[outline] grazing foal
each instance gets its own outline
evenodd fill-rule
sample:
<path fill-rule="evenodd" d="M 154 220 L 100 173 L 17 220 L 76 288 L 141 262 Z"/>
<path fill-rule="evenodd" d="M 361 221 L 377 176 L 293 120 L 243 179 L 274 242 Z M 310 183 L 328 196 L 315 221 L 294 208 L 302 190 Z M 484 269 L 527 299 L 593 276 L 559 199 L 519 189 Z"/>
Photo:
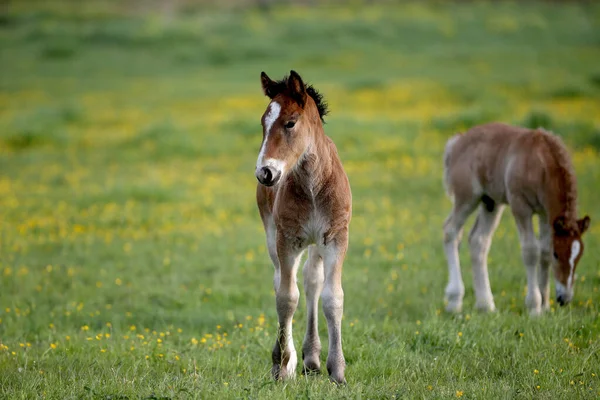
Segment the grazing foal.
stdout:
<path fill-rule="evenodd" d="M 537 315 L 549 308 L 549 269 L 554 255 L 554 268 L 557 302 L 563 305 L 572 300 L 575 268 L 583 253 L 582 234 L 589 228 L 590 218 L 576 219 L 576 180 L 568 153 L 562 141 L 556 136 L 542 129 L 533 130 L 496 123 L 491 123 L 475 127 L 463 134 L 456 135 L 447 142 L 444 155 L 444 180 L 448 194 L 453 200 L 453 208 L 444 225 L 444 246 L 449 269 L 449 282 L 445 291 L 448 311 L 456 312 L 461 310 L 464 291 L 458 256 L 458 246 L 466 218 L 478 207 L 478 216 L 469 236 L 469 241 L 477 309 L 493 311 L 495 307 L 487 270 L 487 257 L 493 233 L 498 224 L 505 204 L 510 206 L 517 225 L 521 244 L 522 258 L 526 268 L 528 285 L 526 304 L 531 314 Z M 539 245 L 534 233 L 532 218 L 533 214 L 539 214 Z"/>
<path fill-rule="evenodd" d="M 321 95 L 311 86 L 306 86 L 297 72 L 291 71 L 290 76 L 280 81 L 273 81 L 263 71 L 261 78 L 263 91 L 271 100 L 262 118 L 263 140 L 256 166 L 258 208 L 266 232 L 268 251 L 275 268 L 274 281 L 279 328 L 272 356 L 273 363 L 272 374 L 275 379 L 286 379 L 294 376 L 297 360 L 292 334 L 292 318 L 298 304 L 299 296 L 296 277 L 302 254 L 308 247 L 308 257 L 303 268 L 304 285 L 306 296 L 308 323 L 302 349 L 304 372 L 319 372 L 321 345 L 318 332 L 318 303 L 320 294 L 328 327 L 329 347 L 327 366 L 331 380 L 337 383 L 344 383 L 345 360 L 343 355 L 341 339 L 341 323 L 343 310 L 342 267 L 348 244 L 348 227 L 351 216 L 351 190 L 334 143 L 324 134 L 322 122 L 327 109 Z"/>

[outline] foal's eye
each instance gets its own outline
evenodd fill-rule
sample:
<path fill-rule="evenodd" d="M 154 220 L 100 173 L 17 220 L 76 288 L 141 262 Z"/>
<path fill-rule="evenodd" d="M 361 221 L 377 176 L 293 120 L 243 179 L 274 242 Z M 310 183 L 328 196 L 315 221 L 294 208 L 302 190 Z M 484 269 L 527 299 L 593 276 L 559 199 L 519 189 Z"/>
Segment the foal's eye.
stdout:
<path fill-rule="evenodd" d="M 290 129 L 294 127 L 296 123 L 295 121 L 289 121 L 283 126 L 287 129 Z"/>
<path fill-rule="evenodd" d="M 556 259 L 557 261 L 558 257 L 558 256 L 556 252 L 553 252 L 554 259 Z"/>

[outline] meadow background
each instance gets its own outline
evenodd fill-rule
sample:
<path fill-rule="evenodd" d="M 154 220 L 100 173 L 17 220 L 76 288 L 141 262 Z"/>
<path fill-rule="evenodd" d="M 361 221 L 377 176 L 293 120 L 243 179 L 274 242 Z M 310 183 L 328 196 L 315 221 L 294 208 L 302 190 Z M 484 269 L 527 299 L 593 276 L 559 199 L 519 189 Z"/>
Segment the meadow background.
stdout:
<path fill-rule="evenodd" d="M 570 2 L 324 2 L 222 2 L 217 5 L 189 2 L 13 1 L 0 9 L 0 397 L 8 399 L 366 398 L 544 398 L 551 399 L 598 398 L 600 390 L 600 4 Z M 254 164 L 261 141 L 260 118 L 268 102 L 260 89 L 260 71 L 279 79 L 293 68 L 324 93 L 332 108 L 325 129 L 337 145 L 353 189 L 354 207 L 349 251 L 344 268 L 345 310 L 343 333 L 348 385 L 340 388 L 329 383 L 325 369 L 326 327 L 321 319 L 323 375 L 277 384 L 270 379 L 270 354 L 277 326 L 270 263 L 255 202 Z M 461 257 L 467 293 L 462 315 L 445 314 L 442 294 L 448 278 L 442 248 L 442 224 L 451 206 L 442 189 L 442 150 L 447 137 L 475 124 L 493 120 L 546 127 L 559 133 L 571 149 L 579 183 L 579 209 L 592 217 L 573 304 L 532 320 L 524 307 L 526 278 L 513 219 L 506 211 L 490 252 L 490 280 L 499 312 L 489 315 L 475 313 L 467 248 L 463 243 Z M 299 349 L 306 324 L 302 296 L 293 334 Z"/>

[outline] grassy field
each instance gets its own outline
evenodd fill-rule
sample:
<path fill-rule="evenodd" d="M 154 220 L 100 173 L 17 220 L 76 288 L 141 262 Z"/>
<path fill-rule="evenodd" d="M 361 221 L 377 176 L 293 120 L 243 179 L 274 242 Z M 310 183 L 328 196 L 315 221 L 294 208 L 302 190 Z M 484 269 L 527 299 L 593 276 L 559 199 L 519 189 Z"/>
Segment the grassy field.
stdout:
<path fill-rule="evenodd" d="M 169 14 L 123 7 L 118 3 L 14 2 L 0 23 L 0 399 L 365 398 L 523 398 L 567 399 L 600 397 L 600 5 L 485 3 L 325 6 L 201 11 L 195 8 Z M 293 68 L 325 94 L 332 111 L 325 129 L 336 142 L 353 188 L 354 208 L 349 251 L 344 269 L 345 307 L 343 333 L 348 385 L 338 389 L 324 375 L 275 384 L 270 377 L 270 354 L 277 327 L 271 267 L 255 202 L 254 166 L 261 139 L 260 117 L 268 103 L 260 89 L 260 71 L 278 79 Z M 459 130 L 490 120 L 545 126 L 561 134 L 571 149 L 579 181 L 579 211 L 592 217 L 573 304 L 536 319 L 529 318 L 524 305 L 526 280 L 513 219 L 506 212 L 490 252 L 490 278 L 499 312 L 489 315 L 475 313 L 468 250 L 460 248 L 467 293 L 463 315 L 446 315 L 442 296 L 447 278 L 441 227 L 451 205 L 442 188 L 442 151 L 446 138 Z M 293 334 L 299 349 L 306 318 L 302 296 Z M 326 326 L 321 318 L 321 337 L 326 345 Z"/>

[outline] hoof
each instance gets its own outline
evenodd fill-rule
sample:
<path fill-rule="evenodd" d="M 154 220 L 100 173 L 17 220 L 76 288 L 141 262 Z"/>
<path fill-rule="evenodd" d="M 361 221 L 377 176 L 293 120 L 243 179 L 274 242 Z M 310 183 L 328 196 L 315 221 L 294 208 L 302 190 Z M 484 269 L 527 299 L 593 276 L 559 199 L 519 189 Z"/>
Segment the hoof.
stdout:
<path fill-rule="evenodd" d="M 463 301 L 464 293 L 464 289 L 456 290 L 457 289 L 452 290 L 447 288 L 445 291 L 445 297 L 446 305 L 445 310 L 450 313 L 460 313 L 462 310 Z"/>
<path fill-rule="evenodd" d="M 279 380 L 280 378 L 280 374 L 281 366 L 278 364 L 273 364 L 271 371 L 272 376 L 274 380 Z"/>
<path fill-rule="evenodd" d="M 343 367 L 337 368 L 335 369 L 328 366 L 327 371 L 328 369 L 329 377 L 330 381 L 340 386 L 344 386 L 347 385 L 346 378 L 345 380 L 344 373 L 344 369 Z"/>
<path fill-rule="evenodd" d="M 529 315 L 532 317 L 538 317 L 542 315 L 543 313 L 542 308 L 540 307 L 538 308 L 533 308 L 529 309 Z"/>
<path fill-rule="evenodd" d="M 319 366 L 308 366 L 305 364 L 302 370 L 302 374 L 308 376 L 314 376 L 322 374 Z"/>
<path fill-rule="evenodd" d="M 475 306 L 476 310 L 481 312 L 488 313 L 494 312 L 497 310 L 493 301 L 490 302 L 488 301 L 485 302 L 477 302 Z"/>
<path fill-rule="evenodd" d="M 277 364 L 273 364 L 271 372 L 274 379 L 277 380 L 285 380 L 290 379 L 295 377 L 295 372 L 297 364 L 297 357 L 295 352 L 292 352 L 287 362 L 284 366 Z"/>
<path fill-rule="evenodd" d="M 331 382 L 332 382 L 339 386 L 346 386 L 347 384 L 347 382 L 343 374 L 338 376 L 330 374 L 329 378 Z"/>
<path fill-rule="evenodd" d="M 462 301 L 448 301 L 445 308 L 446 312 L 451 313 L 460 313 L 462 310 Z"/>
<path fill-rule="evenodd" d="M 302 374 L 310 376 L 311 375 L 319 375 L 321 372 L 320 367 L 320 363 L 317 357 L 316 361 L 309 358 L 304 358 L 303 363 L 303 365 Z"/>

